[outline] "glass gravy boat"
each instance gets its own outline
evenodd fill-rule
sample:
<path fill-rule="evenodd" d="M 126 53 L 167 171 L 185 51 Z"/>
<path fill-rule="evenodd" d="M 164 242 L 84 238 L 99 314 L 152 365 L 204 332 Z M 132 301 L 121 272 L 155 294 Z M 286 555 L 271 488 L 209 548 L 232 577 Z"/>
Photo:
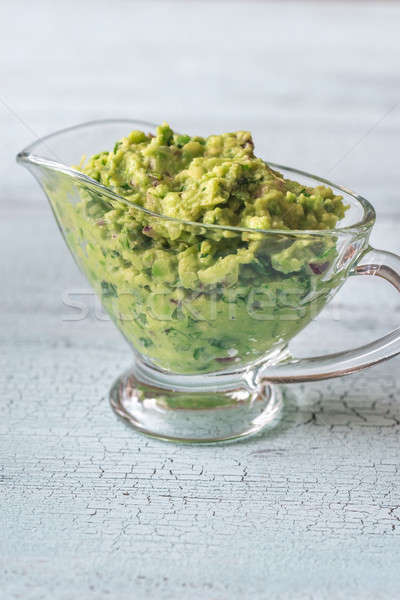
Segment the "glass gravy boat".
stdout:
<path fill-rule="evenodd" d="M 39 140 L 20 152 L 17 158 L 38 180 L 47 196 L 61 232 L 75 260 L 100 298 L 104 307 L 133 350 L 133 366 L 116 380 L 110 391 L 110 400 L 114 411 L 144 433 L 169 441 L 208 442 L 225 441 L 253 434 L 278 422 L 282 402 L 278 384 L 319 380 L 352 373 L 400 353 L 400 329 L 362 347 L 329 355 L 299 359 L 292 357 L 287 348 L 289 341 L 316 316 L 351 275 L 369 275 L 383 277 L 400 291 L 400 258 L 389 252 L 373 250 L 369 245 L 369 236 L 375 220 L 375 212 L 369 202 L 345 188 L 295 169 L 268 163 L 286 176 L 311 186 L 326 184 L 343 196 L 349 208 L 345 217 L 334 230 L 311 231 L 259 230 L 188 222 L 155 214 L 138 206 L 68 165 L 79 164 L 80 158 L 108 148 L 134 128 L 155 133 L 155 125 L 134 120 L 105 120 L 87 123 L 60 131 Z M 167 243 L 179 238 L 180 243 Z"/>

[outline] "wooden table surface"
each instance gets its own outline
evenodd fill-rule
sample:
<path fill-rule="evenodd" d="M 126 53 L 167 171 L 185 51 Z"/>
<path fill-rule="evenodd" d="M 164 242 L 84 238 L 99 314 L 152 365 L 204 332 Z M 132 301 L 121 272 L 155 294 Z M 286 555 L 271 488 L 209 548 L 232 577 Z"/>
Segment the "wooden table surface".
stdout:
<path fill-rule="evenodd" d="M 248 128 L 254 132 L 258 150 L 265 158 L 328 176 L 355 189 L 373 201 L 379 215 L 372 239 L 376 246 L 399 252 L 400 42 L 400 5 L 395 2 L 160 2 L 96 1 L 58 3 L 42 0 L 27 3 L 4 0 L 1 7 L 0 204 L 1 257 L 0 368 L 0 595 L 3 600 L 152 599 L 218 600 L 251 599 L 399 598 L 400 594 L 400 387 L 399 358 L 345 379 L 285 388 L 286 402 L 283 424 L 272 433 L 233 445 L 200 447 L 170 445 L 140 436 L 113 415 L 106 399 L 111 382 L 131 360 L 128 348 L 109 322 L 100 318 L 92 295 L 65 248 L 40 189 L 28 173 L 14 163 L 14 154 L 37 136 L 89 119 L 120 116 L 170 122 L 176 129 L 202 133 Z M 396 327 L 400 319 L 398 295 L 384 283 L 366 279 L 351 279 L 329 307 L 294 344 L 303 355 L 357 345 Z M 85 320 L 71 321 L 72 310 L 63 304 L 66 292 L 80 292 L 89 312 Z"/>

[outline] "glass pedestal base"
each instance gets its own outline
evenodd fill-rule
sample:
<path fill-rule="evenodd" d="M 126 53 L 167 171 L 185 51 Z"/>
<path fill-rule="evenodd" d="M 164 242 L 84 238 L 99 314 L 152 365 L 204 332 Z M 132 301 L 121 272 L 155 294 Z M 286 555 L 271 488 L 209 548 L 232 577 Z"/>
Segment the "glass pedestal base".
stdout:
<path fill-rule="evenodd" d="M 215 376 L 183 376 L 164 374 L 138 361 L 131 368 L 120 376 L 113 385 L 110 392 L 110 403 L 115 412 L 142 433 L 167 441 L 193 443 L 211 443 L 227 441 L 255 434 L 267 426 L 275 426 L 279 420 L 282 407 L 282 399 L 280 389 L 265 382 L 255 383 L 255 373 Z"/>

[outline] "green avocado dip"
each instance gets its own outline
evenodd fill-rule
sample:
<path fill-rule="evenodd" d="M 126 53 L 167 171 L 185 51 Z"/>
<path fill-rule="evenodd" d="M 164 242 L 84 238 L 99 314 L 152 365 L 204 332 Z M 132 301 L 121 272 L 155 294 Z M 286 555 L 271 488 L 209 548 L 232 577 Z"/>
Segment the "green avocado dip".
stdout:
<path fill-rule="evenodd" d="M 165 123 L 157 128 L 156 135 L 133 130 L 109 151 L 103 151 L 80 164 L 78 170 L 112 191 L 114 195 L 89 182 L 80 182 L 78 202 L 71 202 L 67 194 L 60 195 L 55 208 L 63 225 L 67 240 L 80 265 L 99 294 L 105 307 L 132 346 L 150 362 L 161 368 L 178 373 L 201 373 L 242 368 L 280 349 L 320 311 L 341 276 L 332 269 L 337 252 L 334 235 L 314 235 L 301 230 L 332 230 L 345 213 L 343 199 L 325 186 L 311 188 L 285 178 L 255 155 L 251 133 L 244 131 L 204 137 L 177 134 Z"/>

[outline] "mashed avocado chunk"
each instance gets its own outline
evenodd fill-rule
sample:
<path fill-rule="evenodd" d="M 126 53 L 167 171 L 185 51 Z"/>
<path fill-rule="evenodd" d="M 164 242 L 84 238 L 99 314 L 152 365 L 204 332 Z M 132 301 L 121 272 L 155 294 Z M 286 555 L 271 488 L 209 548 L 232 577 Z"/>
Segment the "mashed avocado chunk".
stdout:
<path fill-rule="evenodd" d="M 204 137 L 175 134 L 166 123 L 158 127 L 156 136 L 138 131 L 131 132 L 127 137 L 116 143 L 112 152 L 103 152 L 94 156 L 82 168 L 82 172 L 138 205 L 162 215 L 200 223 L 261 229 L 332 229 L 345 212 L 345 207 L 340 196 L 335 196 L 330 188 L 321 186 L 310 188 L 286 179 L 254 154 L 254 144 L 250 133 L 245 131 Z"/>
<path fill-rule="evenodd" d="M 242 368 L 281 348 L 319 312 L 343 275 L 335 272 L 334 261 L 337 255 L 335 235 L 314 235 L 303 230 L 333 229 L 346 211 L 343 199 L 326 186 L 308 187 L 285 178 L 255 155 L 251 134 L 245 131 L 200 137 L 174 133 L 166 123 L 158 127 L 156 135 L 134 130 L 116 144 L 112 150 L 100 152 L 78 167 L 83 173 L 119 195 L 120 200 L 93 184 L 79 182 L 78 201 L 71 201 L 72 191 L 59 192 L 54 207 L 70 247 L 109 313 L 132 346 L 156 366 L 179 373 L 197 373 Z"/>

